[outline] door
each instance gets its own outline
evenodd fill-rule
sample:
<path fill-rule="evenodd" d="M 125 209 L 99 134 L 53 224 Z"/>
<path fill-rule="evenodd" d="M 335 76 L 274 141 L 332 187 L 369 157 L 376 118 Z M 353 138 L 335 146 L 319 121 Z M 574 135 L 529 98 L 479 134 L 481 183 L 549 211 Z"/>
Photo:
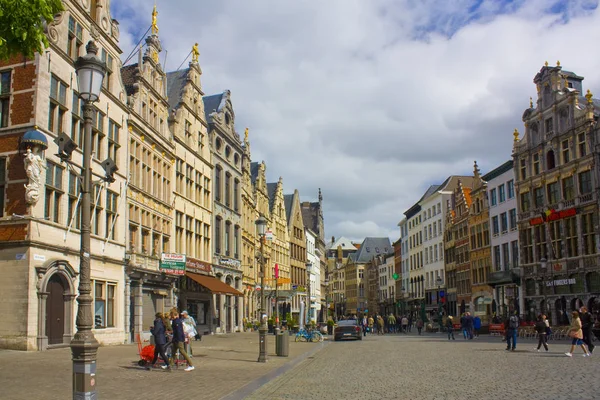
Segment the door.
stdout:
<path fill-rule="evenodd" d="M 226 323 L 225 332 L 228 333 L 232 332 L 232 307 L 231 296 L 226 294 L 225 299 Z"/>
<path fill-rule="evenodd" d="M 64 283 L 60 276 L 55 274 L 49 280 L 47 288 L 48 296 L 46 302 L 46 335 L 48 338 L 48 344 L 50 345 L 63 343 L 63 339 L 65 323 L 64 319 L 65 311 L 65 305 L 63 295 L 65 291 Z"/>

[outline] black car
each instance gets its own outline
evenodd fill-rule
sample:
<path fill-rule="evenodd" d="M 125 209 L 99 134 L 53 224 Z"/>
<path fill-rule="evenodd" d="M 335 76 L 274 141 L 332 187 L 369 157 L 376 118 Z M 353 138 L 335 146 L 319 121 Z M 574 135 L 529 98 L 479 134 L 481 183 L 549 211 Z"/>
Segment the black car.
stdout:
<path fill-rule="evenodd" d="M 341 320 L 337 322 L 337 326 L 335 326 L 334 333 L 334 340 L 337 341 L 344 339 L 355 339 L 362 340 L 363 333 L 362 332 L 362 328 L 354 318 L 350 320 Z"/>

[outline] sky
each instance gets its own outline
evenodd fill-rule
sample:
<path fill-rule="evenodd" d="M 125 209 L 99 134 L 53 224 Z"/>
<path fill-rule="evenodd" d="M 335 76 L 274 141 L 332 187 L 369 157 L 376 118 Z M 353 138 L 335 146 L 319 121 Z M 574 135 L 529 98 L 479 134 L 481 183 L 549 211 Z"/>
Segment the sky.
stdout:
<path fill-rule="evenodd" d="M 282 176 L 285 194 L 298 190 L 302 201 L 317 201 L 318 189 L 322 189 L 326 239 L 343 236 L 359 242 L 367 236 L 383 236 L 397 241 L 403 213 L 418 201 L 429 185 L 442 183 L 449 175 L 472 174 L 475 159 L 483 175 L 511 158 L 514 128 L 523 133 L 522 114 L 537 93 L 532 79 L 547 61 L 585 77 L 582 88 L 600 94 L 600 60 L 597 43 L 600 36 L 600 13 L 597 0 L 446 0 L 333 0 L 323 1 L 239 0 L 217 1 L 195 0 L 157 0 L 159 35 L 163 48 L 161 63 L 168 72 L 187 67 L 186 57 L 195 41 L 199 44 L 203 91 L 208 95 L 230 89 L 236 118 L 234 123 L 240 135 L 248 126 L 253 161 L 266 161 L 268 182 L 275 182 Z M 150 26 L 153 0 L 111 0 L 111 13 L 120 23 L 123 62 Z"/>

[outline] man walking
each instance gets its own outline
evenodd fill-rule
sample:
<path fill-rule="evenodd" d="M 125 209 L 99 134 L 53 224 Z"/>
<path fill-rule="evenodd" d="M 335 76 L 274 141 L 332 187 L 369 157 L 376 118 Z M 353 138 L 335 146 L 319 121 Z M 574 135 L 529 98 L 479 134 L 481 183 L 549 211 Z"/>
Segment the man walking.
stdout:
<path fill-rule="evenodd" d="M 519 325 L 519 320 L 518 313 L 516 310 L 513 315 L 509 317 L 505 323 L 506 335 L 506 339 L 507 345 L 506 350 L 510 350 L 515 351 L 516 349 L 517 332 Z M 512 346 L 510 345 L 512 340 Z"/>
<path fill-rule="evenodd" d="M 184 344 L 186 339 L 185 333 L 184 335 L 183 321 L 176 310 L 172 310 L 170 314 L 172 321 L 173 336 L 172 343 L 172 357 L 175 358 L 178 350 L 188 363 L 188 367 L 183 370 L 187 372 L 191 371 L 195 369 L 192 363 L 190 358 L 184 348 Z"/>
<path fill-rule="evenodd" d="M 408 327 L 409 321 L 407 317 L 405 316 L 403 316 L 401 320 L 402 328 L 403 333 L 408 333 Z"/>
<path fill-rule="evenodd" d="M 593 324 L 593 320 L 592 316 L 588 311 L 585 306 L 580 308 L 580 319 L 582 324 L 583 338 L 583 342 L 587 345 L 589 354 L 592 355 L 595 346 L 592 342 L 592 337 L 591 339 Z"/>

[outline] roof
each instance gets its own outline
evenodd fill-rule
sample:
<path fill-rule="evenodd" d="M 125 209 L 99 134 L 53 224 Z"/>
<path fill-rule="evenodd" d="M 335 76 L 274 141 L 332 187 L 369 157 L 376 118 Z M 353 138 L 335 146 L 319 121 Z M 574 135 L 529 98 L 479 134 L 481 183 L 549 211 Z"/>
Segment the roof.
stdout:
<path fill-rule="evenodd" d="M 288 195 L 284 195 L 284 201 L 286 214 L 286 218 L 288 225 L 290 224 L 291 212 L 294 196 L 293 194 L 286 194 Z"/>
<path fill-rule="evenodd" d="M 224 96 L 226 91 L 218 94 L 203 96 L 204 107 L 206 120 L 208 123 L 212 123 L 212 117 L 209 116 L 215 111 L 221 111 L 225 104 L 225 100 L 226 96 Z"/>
<path fill-rule="evenodd" d="M 175 109 L 181 100 L 181 96 L 184 88 L 187 82 L 188 72 L 189 74 L 189 68 L 185 68 L 187 69 L 167 73 L 167 90 L 168 102 L 171 109 Z"/>
<path fill-rule="evenodd" d="M 391 244 L 390 239 L 386 237 L 368 237 L 364 239 L 364 240 L 359 249 L 356 253 L 356 263 L 366 263 L 370 261 L 375 257 L 379 255 L 385 255 L 389 253 L 393 253 L 393 248 Z"/>
<path fill-rule="evenodd" d="M 424 194 L 419 201 L 420 202 L 433 194 L 438 191 L 438 189 L 442 186 L 440 185 L 431 185 Z"/>
<path fill-rule="evenodd" d="M 339 245 L 340 246 L 342 247 L 342 250 L 355 250 L 357 249 L 354 245 L 351 240 L 347 238 L 342 236 L 336 240 L 332 243 L 327 244 L 326 247 L 327 250 L 332 249 L 337 249 Z"/>
<path fill-rule="evenodd" d="M 138 62 L 134 64 L 128 65 L 121 68 L 121 75 L 122 81 L 126 91 L 127 95 L 131 95 L 133 92 L 133 86 L 136 80 L 136 75 L 138 66 Z"/>
<path fill-rule="evenodd" d="M 267 183 L 267 189 L 269 200 L 269 208 L 272 212 L 273 209 L 274 201 L 277 188 L 277 183 Z"/>
<path fill-rule="evenodd" d="M 458 186 L 459 181 L 463 183 L 463 185 L 471 186 L 473 182 L 474 178 L 473 176 L 462 176 L 452 175 L 445 180 L 440 186 L 439 191 L 454 191 Z"/>
<path fill-rule="evenodd" d="M 324 234 L 324 232 L 319 232 L 319 228 L 320 202 L 301 202 L 301 212 L 304 225 L 310 229 L 314 232 L 320 234 Z"/>
<path fill-rule="evenodd" d="M 489 172 L 482 177 L 483 180 L 487 182 L 513 169 L 513 164 L 514 166 L 513 160 L 509 160 L 493 170 Z"/>

